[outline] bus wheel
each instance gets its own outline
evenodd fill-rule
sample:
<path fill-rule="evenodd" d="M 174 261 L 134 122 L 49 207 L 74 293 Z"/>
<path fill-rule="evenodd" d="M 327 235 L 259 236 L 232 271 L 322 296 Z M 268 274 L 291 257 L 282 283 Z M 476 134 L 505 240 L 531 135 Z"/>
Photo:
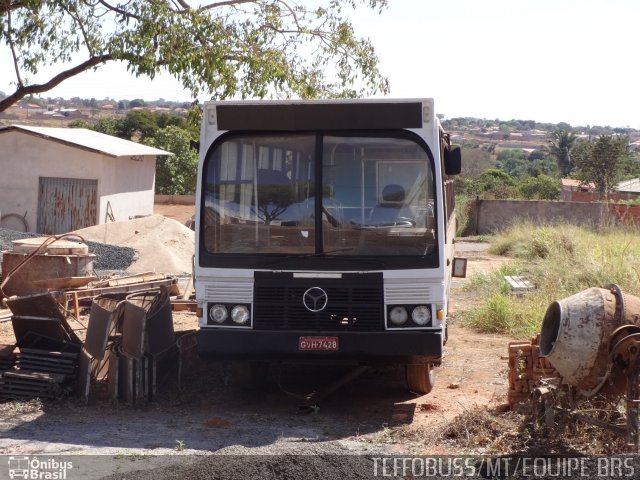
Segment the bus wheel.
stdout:
<path fill-rule="evenodd" d="M 235 384 L 241 388 L 247 390 L 252 390 L 261 388 L 266 385 L 270 367 L 269 362 L 255 361 L 238 361 L 233 364 L 233 376 Z"/>
<path fill-rule="evenodd" d="M 406 378 L 408 387 L 411 391 L 422 394 L 428 394 L 432 390 L 434 383 L 433 364 L 429 363 L 424 364 L 406 364 Z"/>

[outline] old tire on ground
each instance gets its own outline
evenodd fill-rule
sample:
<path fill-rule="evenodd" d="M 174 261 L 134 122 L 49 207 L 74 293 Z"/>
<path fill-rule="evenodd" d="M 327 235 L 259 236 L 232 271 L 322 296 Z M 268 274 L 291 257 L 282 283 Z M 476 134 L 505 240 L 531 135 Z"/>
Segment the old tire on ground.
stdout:
<path fill-rule="evenodd" d="M 270 364 L 267 362 L 255 361 L 239 361 L 233 363 L 233 376 L 235 384 L 239 387 L 246 390 L 253 390 L 258 389 L 266 385 L 270 368 Z"/>
<path fill-rule="evenodd" d="M 406 379 L 409 390 L 422 394 L 428 394 L 432 390 L 434 383 L 433 364 L 429 363 L 424 364 L 406 364 Z"/>

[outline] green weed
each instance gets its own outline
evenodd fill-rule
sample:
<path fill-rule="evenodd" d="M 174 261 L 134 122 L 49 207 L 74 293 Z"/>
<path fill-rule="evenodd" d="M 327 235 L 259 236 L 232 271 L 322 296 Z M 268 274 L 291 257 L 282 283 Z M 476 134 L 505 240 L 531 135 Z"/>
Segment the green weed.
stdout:
<path fill-rule="evenodd" d="M 491 273 L 473 276 L 466 288 L 476 291 L 486 300 L 479 306 L 462 313 L 464 323 L 484 332 L 512 334 L 530 334 L 538 331 L 547 308 L 550 303 L 591 287 L 600 287 L 613 283 L 618 285 L 627 293 L 640 296 L 640 228 L 609 227 L 598 231 L 573 225 L 543 226 L 524 223 L 509 228 L 494 237 L 489 252 L 509 257 L 513 259 Z M 513 294 L 503 278 L 507 275 L 519 275 L 534 283 L 537 289 L 519 297 Z"/>

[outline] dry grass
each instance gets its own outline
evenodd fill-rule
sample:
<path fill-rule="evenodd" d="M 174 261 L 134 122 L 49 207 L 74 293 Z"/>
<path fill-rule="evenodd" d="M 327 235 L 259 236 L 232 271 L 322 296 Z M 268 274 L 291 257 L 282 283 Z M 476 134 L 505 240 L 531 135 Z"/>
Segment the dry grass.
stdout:
<path fill-rule="evenodd" d="M 628 294 L 640 295 L 640 228 L 609 228 L 597 231 L 571 225 L 545 226 L 524 223 L 513 226 L 496 236 L 492 241 L 490 253 L 507 256 L 513 259 L 500 269 L 488 274 L 473 276 L 467 288 L 476 291 L 486 300 L 482 305 L 462 313 L 467 324 L 483 332 L 529 335 L 538 332 L 545 312 L 550 303 L 591 287 L 600 287 L 610 283 L 617 284 Z M 504 275 L 520 275 L 535 283 L 536 290 L 521 297 L 517 297 L 511 293 L 504 279 Z"/>

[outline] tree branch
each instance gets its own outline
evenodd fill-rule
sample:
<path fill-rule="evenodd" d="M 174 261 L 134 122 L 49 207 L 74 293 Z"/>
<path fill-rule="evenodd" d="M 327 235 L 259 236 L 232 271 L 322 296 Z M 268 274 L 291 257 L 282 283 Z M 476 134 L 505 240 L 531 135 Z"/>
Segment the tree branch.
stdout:
<path fill-rule="evenodd" d="M 10 0 L 0 0 L 0 13 L 4 14 L 11 11 L 16 10 L 25 6 L 25 2 L 21 1 L 17 1 L 13 2 Z"/>
<path fill-rule="evenodd" d="M 13 39 L 13 35 L 11 17 L 11 10 L 7 10 L 8 32 L 7 31 L 8 36 L 8 41 L 10 48 L 12 56 L 18 86 L 21 87 L 23 86 L 22 80 L 20 75 L 20 71 L 18 63 L 18 59 L 15 51 L 15 47 Z"/>
<path fill-rule="evenodd" d="M 110 5 L 110 4 L 103 0 L 98 0 L 100 4 L 101 4 L 106 8 L 109 10 L 113 11 L 125 17 L 133 18 L 139 20 L 141 20 L 141 16 L 135 15 L 120 8 L 115 6 Z"/>
<path fill-rule="evenodd" d="M 256 3 L 255 0 L 230 0 L 218 2 L 200 7 L 198 10 L 200 12 L 213 9 L 224 6 L 232 6 L 247 3 Z M 186 2 L 179 0 L 180 4 L 186 4 Z"/>
<path fill-rule="evenodd" d="M 24 86 L 20 85 L 12 95 L 0 100 L 0 112 L 5 110 L 18 101 L 28 95 L 40 93 L 50 90 L 63 82 L 63 81 L 101 64 L 113 59 L 111 55 L 107 54 L 90 58 L 90 59 L 58 74 L 45 83 Z"/>

